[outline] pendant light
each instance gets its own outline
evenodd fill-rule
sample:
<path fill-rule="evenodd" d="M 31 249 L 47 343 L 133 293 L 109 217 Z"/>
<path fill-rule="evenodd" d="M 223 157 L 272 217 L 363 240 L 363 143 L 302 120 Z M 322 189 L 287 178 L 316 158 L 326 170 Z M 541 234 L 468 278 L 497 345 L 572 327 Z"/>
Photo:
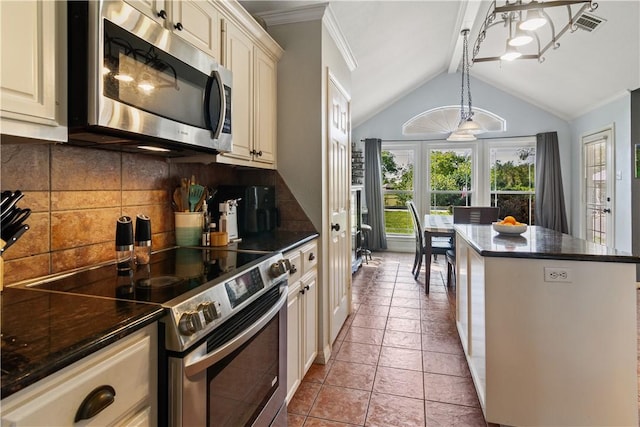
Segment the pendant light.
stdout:
<path fill-rule="evenodd" d="M 463 38 L 462 71 L 461 91 L 460 114 L 460 122 L 457 129 L 451 133 L 447 139 L 449 141 L 472 141 L 476 140 L 475 135 L 485 131 L 473 120 L 472 100 L 471 98 L 469 70 L 470 66 L 468 55 L 468 38 L 469 28 L 462 31 Z M 465 91 L 465 82 L 467 94 L 468 107 L 466 112 L 464 99 Z"/>

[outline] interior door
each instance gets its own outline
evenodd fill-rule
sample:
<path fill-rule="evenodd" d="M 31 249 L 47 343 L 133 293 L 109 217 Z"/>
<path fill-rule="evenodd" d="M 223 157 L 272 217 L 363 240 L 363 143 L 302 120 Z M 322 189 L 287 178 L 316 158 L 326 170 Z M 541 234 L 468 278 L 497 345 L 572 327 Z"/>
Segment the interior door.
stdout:
<path fill-rule="evenodd" d="M 327 154 L 328 198 L 329 217 L 331 222 L 329 231 L 328 266 L 328 278 L 330 309 L 330 341 L 333 343 L 346 319 L 349 312 L 350 298 L 351 263 L 350 248 L 351 244 L 350 235 L 350 217 L 349 213 L 350 189 L 350 100 L 333 76 L 329 73 L 328 83 L 327 116 L 329 141 Z"/>
<path fill-rule="evenodd" d="M 583 193 L 585 200 L 583 232 L 586 240 L 614 248 L 614 215 L 612 211 L 613 203 L 615 178 L 614 174 L 613 153 L 613 130 L 610 128 L 582 137 L 583 149 Z"/>

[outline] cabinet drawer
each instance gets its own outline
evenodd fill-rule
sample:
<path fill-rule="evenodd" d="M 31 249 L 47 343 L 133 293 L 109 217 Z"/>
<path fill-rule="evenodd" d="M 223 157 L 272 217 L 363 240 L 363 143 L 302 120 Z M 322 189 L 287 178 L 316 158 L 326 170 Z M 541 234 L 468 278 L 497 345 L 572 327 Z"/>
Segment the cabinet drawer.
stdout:
<path fill-rule="evenodd" d="M 292 266 L 292 270 L 289 275 L 288 279 L 289 287 L 295 282 L 300 279 L 302 267 L 301 262 L 301 254 L 299 250 L 295 250 L 284 256 L 289 259 Z"/>
<path fill-rule="evenodd" d="M 314 241 L 301 248 L 302 266 L 302 274 L 306 273 L 316 266 L 318 259 L 317 243 L 318 242 Z"/>
<path fill-rule="evenodd" d="M 109 385 L 115 390 L 114 401 L 90 419 L 79 422 L 84 426 L 101 426 L 112 425 L 143 403 L 150 404 L 151 365 L 155 357 L 152 353 L 152 337 L 148 334 L 136 334 L 100 351 L 25 389 L 21 392 L 3 401 L 2 426 L 72 426 L 78 410 L 86 397 L 99 387 Z"/>

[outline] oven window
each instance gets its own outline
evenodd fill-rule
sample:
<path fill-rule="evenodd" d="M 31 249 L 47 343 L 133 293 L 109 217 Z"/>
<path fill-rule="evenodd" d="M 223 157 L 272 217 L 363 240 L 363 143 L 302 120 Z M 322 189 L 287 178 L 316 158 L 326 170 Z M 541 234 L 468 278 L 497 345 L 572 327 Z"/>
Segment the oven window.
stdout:
<path fill-rule="evenodd" d="M 103 86 L 105 96 L 149 113 L 200 128 L 206 129 L 203 105 L 207 88 L 208 76 L 105 19 L 104 28 Z M 218 92 L 212 91 L 213 96 Z"/>
<path fill-rule="evenodd" d="M 279 360 L 279 315 L 276 315 L 254 338 L 208 370 L 208 395 L 209 408 L 207 416 L 209 426 L 247 426 L 253 423 L 278 387 L 280 379 L 278 378 Z"/>

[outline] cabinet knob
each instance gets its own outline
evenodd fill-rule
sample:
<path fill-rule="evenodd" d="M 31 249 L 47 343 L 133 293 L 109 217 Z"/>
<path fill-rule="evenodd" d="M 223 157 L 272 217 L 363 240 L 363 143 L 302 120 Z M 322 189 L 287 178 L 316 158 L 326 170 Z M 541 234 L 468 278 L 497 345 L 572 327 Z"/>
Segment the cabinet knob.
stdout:
<path fill-rule="evenodd" d="M 116 393 L 114 388 L 109 385 L 101 385 L 88 394 L 83 401 L 77 411 L 74 422 L 76 423 L 82 420 L 87 420 L 95 416 L 107 407 L 114 402 Z"/>
<path fill-rule="evenodd" d="M 308 285 L 306 285 L 305 288 L 307 291 L 310 290 L 310 286 Z"/>
<path fill-rule="evenodd" d="M 161 18 L 166 20 L 167 16 L 167 14 L 165 10 L 160 10 L 157 14 L 157 16 Z"/>
<path fill-rule="evenodd" d="M 310 253 L 309 258 L 308 256 L 309 261 L 313 261 L 316 257 L 315 257 L 314 253 Z M 338 228 L 339 230 L 339 225 Z"/>
<path fill-rule="evenodd" d="M 305 288 L 303 288 L 299 291 L 303 296 L 305 293 Z"/>
<path fill-rule="evenodd" d="M 179 22 L 175 24 L 174 27 L 176 29 L 179 31 L 182 31 L 183 29 L 183 25 Z"/>
<path fill-rule="evenodd" d="M 263 154 L 263 153 L 261 150 L 256 153 L 258 156 L 262 156 Z"/>
<path fill-rule="evenodd" d="M 340 230 L 340 224 L 336 224 L 338 223 L 334 224 L 331 224 L 331 230 L 337 231 L 336 232 Z"/>

